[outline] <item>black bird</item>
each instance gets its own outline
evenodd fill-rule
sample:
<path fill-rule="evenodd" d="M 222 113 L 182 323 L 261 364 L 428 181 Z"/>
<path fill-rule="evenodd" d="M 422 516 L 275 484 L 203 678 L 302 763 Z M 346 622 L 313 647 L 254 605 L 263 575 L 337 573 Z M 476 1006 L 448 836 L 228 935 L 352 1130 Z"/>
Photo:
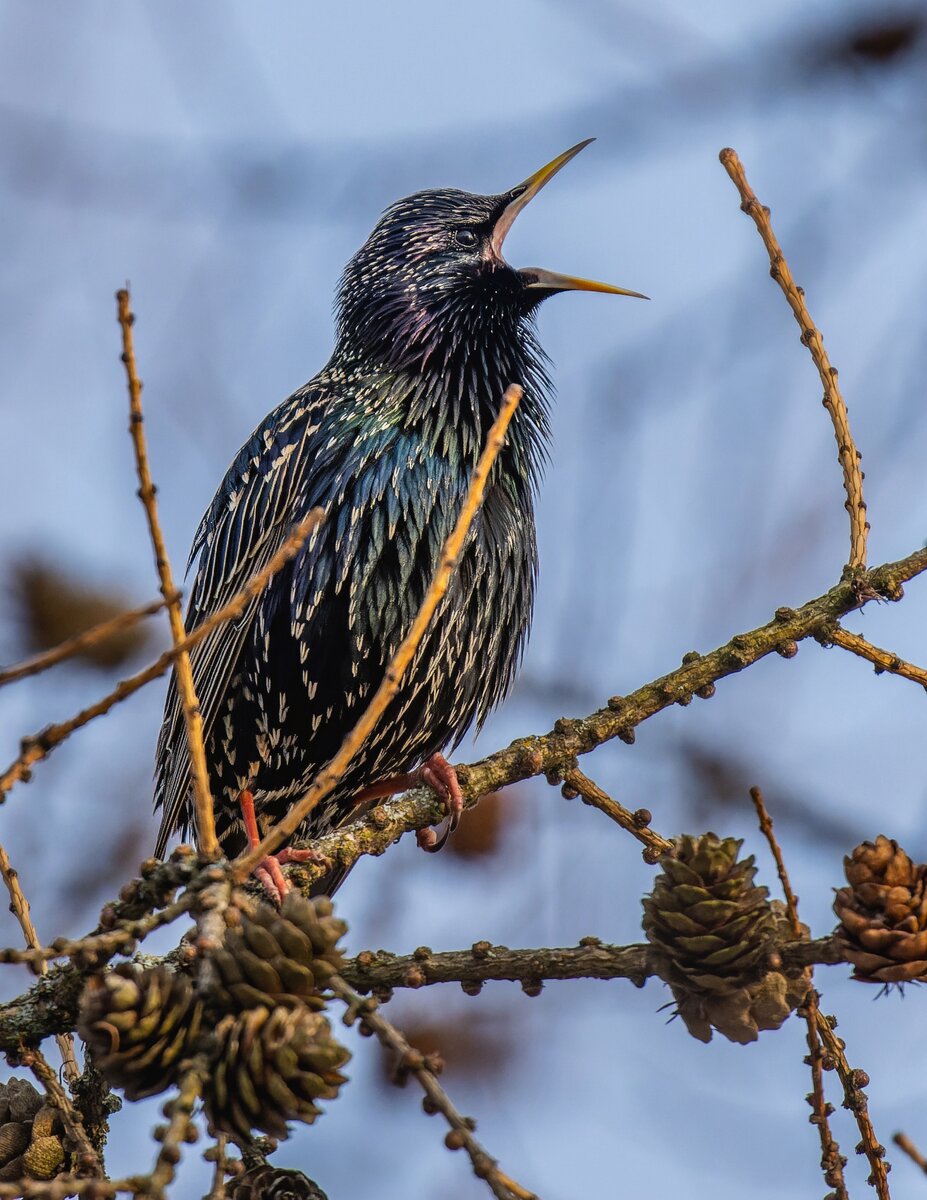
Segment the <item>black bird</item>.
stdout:
<path fill-rule="evenodd" d="M 514 382 L 525 390 L 451 584 L 390 707 L 336 789 L 310 815 L 299 833 L 317 837 L 344 822 L 365 802 L 423 779 L 446 797 L 453 824 L 462 803 L 455 773 L 441 754 L 503 699 L 512 683 L 530 628 L 537 565 L 533 500 L 548 451 L 551 380 L 533 328 L 536 309 L 547 296 L 569 290 L 640 294 L 534 267 L 515 271 L 502 257 L 502 243 L 517 215 L 557 171 L 589 143 L 585 141 L 558 156 L 514 189 L 491 196 L 443 188 L 420 192 L 390 206 L 344 272 L 337 299 L 337 344 L 327 366 L 264 419 L 236 456 L 195 535 L 189 562 L 199 558 L 186 621 L 191 631 L 228 600 L 265 564 L 295 523 L 320 504 L 327 516 L 289 566 L 279 572 L 239 620 L 220 626 L 192 652 L 192 666 L 202 713 L 219 842 L 229 857 L 257 842 L 260 824 L 277 820 L 307 789 L 372 696 L 424 598 L 505 389 Z M 194 825 L 183 711 L 172 679 L 157 753 L 156 804 L 163 812 L 156 853 L 161 856 L 171 835 Z M 256 872 L 271 895 L 287 890 L 280 865 L 302 855 L 285 849 Z M 318 890 L 334 891 L 344 874 L 336 872 Z"/>

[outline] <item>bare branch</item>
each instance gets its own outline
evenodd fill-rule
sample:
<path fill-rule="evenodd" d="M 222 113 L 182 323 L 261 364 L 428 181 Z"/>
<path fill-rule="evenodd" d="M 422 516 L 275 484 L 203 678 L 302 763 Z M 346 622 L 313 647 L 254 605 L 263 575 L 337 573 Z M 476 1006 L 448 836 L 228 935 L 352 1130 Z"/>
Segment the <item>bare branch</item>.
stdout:
<path fill-rule="evenodd" d="M 73 1144 L 78 1157 L 78 1168 L 82 1173 L 87 1172 L 98 1178 L 102 1176 L 102 1168 L 99 1157 L 91 1144 L 81 1116 L 59 1081 L 57 1075 L 38 1048 L 34 1047 L 20 1056 L 20 1061 L 31 1069 L 37 1080 L 41 1083 L 50 1102 L 58 1111 L 67 1136 Z"/>
<path fill-rule="evenodd" d="M 766 838 L 776 865 L 778 874 L 784 893 L 790 921 L 795 939 L 800 940 L 805 936 L 798 914 L 798 898 L 793 891 L 785 865 L 781 849 L 775 834 L 772 821 L 766 808 L 760 787 L 755 786 L 750 788 L 750 795 L 757 813 L 761 831 Z"/>
<path fill-rule="evenodd" d="M 622 697 L 611 697 L 607 706 L 581 719 L 560 718 L 548 734 L 518 738 L 507 747 L 473 764 L 456 767 L 466 806 L 471 807 L 484 795 L 519 781 L 547 773 L 561 777 L 574 766 L 576 758 L 615 738 L 633 743 L 635 727 L 674 704 L 688 704 L 693 696 L 713 696 L 717 681 L 738 672 L 769 655 L 804 639 L 827 637 L 836 619 L 877 597 L 898 600 L 904 594 L 901 584 L 927 570 L 927 547 L 905 558 L 869 571 L 853 581 L 842 581 L 828 592 L 796 609 L 779 608 L 770 623 L 732 638 L 726 644 L 703 656 L 694 652 L 686 654 L 680 667 Z M 401 797 L 381 803 L 356 821 L 326 836 L 299 843 L 313 848 L 342 866 L 349 866 L 364 854 L 380 855 L 405 833 L 438 823 L 444 816 L 443 806 L 430 788 L 417 788 Z M 286 868 L 290 878 L 303 887 L 326 872 L 323 867 L 305 864 Z"/>
<path fill-rule="evenodd" d="M 890 672 L 915 682 L 927 689 L 927 670 L 902 660 L 899 656 L 873 645 L 861 636 L 848 631 L 838 624 L 830 631 L 828 638 L 834 644 L 874 664 L 877 673 Z"/>
<path fill-rule="evenodd" d="M 493 979 L 517 982 L 533 990 L 540 981 L 584 978 L 607 980 L 625 978 L 637 985 L 657 974 L 646 943 L 615 947 L 588 936 L 576 947 L 513 949 L 480 941 L 468 949 L 433 953 L 425 947 L 408 956 L 366 951 L 346 962 L 341 976 L 358 990 L 376 992 L 386 989 L 456 982 L 470 991 Z M 56 966 L 25 993 L 0 1005 L 0 1051 L 15 1050 L 75 1026 L 82 985 L 88 974 L 99 968 L 100 958 L 78 964 L 73 962 Z M 830 937 L 813 941 L 789 942 L 776 947 L 788 969 L 798 969 L 813 964 L 837 964 L 845 961 L 840 944 Z M 175 969 L 187 969 L 191 957 L 176 951 L 165 957 L 143 956 L 144 966 L 170 965 Z"/>
<path fill-rule="evenodd" d="M 490 471 L 503 444 L 508 425 L 523 394 L 520 386 L 512 385 L 505 390 L 498 415 L 491 428 L 483 451 L 474 470 L 460 515 L 442 550 L 437 569 L 420 608 L 408 632 L 393 657 L 375 694 L 328 764 L 319 772 L 308 791 L 267 834 L 259 845 L 237 859 L 233 868 L 235 879 L 245 880 L 263 858 L 279 849 L 296 831 L 308 815 L 339 781 L 397 692 L 399 685 L 419 646 L 433 615 L 445 594 L 472 522 L 480 506 Z"/>
<path fill-rule="evenodd" d="M 720 152 L 720 161 L 737 188 L 742 200 L 741 208 L 753 219 L 769 255 L 772 276 L 784 293 L 802 331 L 800 340 L 808 349 L 817 368 L 824 390 L 823 402 L 833 423 L 847 499 L 845 503 L 850 522 L 850 548 L 849 567 L 854 571 L 865 567 L 868 524 L 862 484 L 861 456 L 855 445 L 850 429 L 846 406 L 837 384 L 837 370 L 830 364 L 821 335 L 813 321 L 805 303 L 803 289 L 795 284 L 791 271 L 772 229 L 768 208 L 760 204 L 746 178 L 743 166 L 734 150 L 727 148 Z"/>
<path fill-rule="evenodd" d="M 629 832 L 646 847 L 645 858 L 650 863 L 656 863 L 661 856 L 675 853 L 674 843 L 660 836 L 649 828 L 651 817 L 649 811 L 641 809 L 633 813 L 603 791 L 576 766 L 565 772 L 563 793 L 567 799 L 575 792 L 587 804 L 596 808 Z"/>
<path fill-rule="evenodd" d="M 33 676 L 51 668 L 68 659 L 82 654 L 90 648 L 108 640 L 164 608 L 168 602 L 162 598 L 135 609 L 125 611 L 82 632 L 69 638 L 48 650 L 7 668 L 0 669 L 0 687 L 18 680 Z"/>
<path fill-rule="evenodd" d="M 163 598 L 166 602 L 174 647 L 180 648 L 186 636 L 180 599 L 173 580 L 172 570 L 158 515 L 156 493 L 149 468 L 141 398 L 142 384 L 138 376 L 135 359 L 133 333 L 134 315 L 131 309 L 128 288 L 117 291 L 118 318 L 122 333 L 122 358 L 126 371 L 130 405 L 130 428 L 140 486 L 138 493 L 145 510 Z M 188 651 L 179 648 L 175 665 L 177 685 L 183 708 L 194 798 L 198 847 L 203 855 L 213 858 L 219 855 L 204 743 L 202 719 Z"/>
<path fill-rule="evenodd" d="M 865 1071 L 851 1068 L 846 1057 L 844 1042 L 835 1034 L 836 1018 L 824 1015 L 817 1006 L 815 1012 L 816 1027 L 826 1053 L 830 1056 L 844 1089 L 844 1106 L 853 1113 L 860 1131 L 862 1148 L 868 1159 L 871 1171 L 868 1181 L 875 1190 L 879 1200 L 890 1200 L 887 1176 L 890 1166 L 884 1159 L 885 1148 L 878 1142 L 868 1111 L 867 1099 L 863 1090 L 869 1083 L 869 1078 Z"/>
<path fill-rule="evenodd" d="M 927 1159 L 914 1143 L 908 1135 L 901 1131 L 894 1133 L 892 1141 L 927 1175 Z"/>
<path fill-rule="evenodd" d="M 445 1142 L 449 1149 L 464 1148 L 469 1155 L 474 1173 L 479 1178 L 484 1179 L 497 1200 L 538 1200 L 535 1195 L 504 1174 L 473 1135 L 474 1121 L 461 1115 L 439 1083 L 434 1069 L 438 1064 L 410 1046 L 404 1035 L 383 1016 L 375 1000 L 362 997 L 341 978 L 335 975 L 329 985 L 332 991 L 348 1005 L 347 1024 L 359 1016 L 361 1029 L 373 1033 L 386 1048 L 395 1052 L 398 1058 L 397 1073 L 401 1081 L 410 1074 L 415 1076 L 426 1095 L 425 1108 L 428 1113 L 441 1112 L 450 1127 Z"/>
<path fill-rule="evenodd" d="M 192 1113 L 208 1076 L 209 1064 L 205 1056 L 201 1054 L 194 1057 L 181 1077 L 177 1096 L 169 1101 L 170 1119 L 167 1128 L 161 1132 L 161 1148 L 144 1194 L 152 1200 L 163 1200 L 167 1188 L 174 1179 L 182 1148 L 192 1127 Z"/>
<path fill-rule="evenodd" d="M 12 866 L 5 848 L 0 843 L 0 873 L 10 895 L 10 910 L 18 921 L 28 948 L 33 951 L 41 947 L 31 916 L 30 906 L 20 885 L 18 873 Z M 69 1031 L 56 1035 L 56 1039 L 63 1063 L 66 1076 L 71 1083 L 81 1075 L 75 1056 L 73 1037 Z M 46 974 L 47 966 L 43 960 L 39 969 L 42 974 Z"/>
<path fill-rule="evenodd" d="M 848 1200 L 843 1168 L 846 1161 L 831 1130 L 829 1120 L 834 1108 L 826 1101 L 823 1080 L 824 1054 L 818 1028 L 820 1017 L 819 996 L 809 980 L 808 991 L 798 1012 L 806 1021 L 806 1040 L 809 1052 L 806 1061 L 811 1069 L 812 1091 L 807 1098 L 813 1110 L 811 1120 L 817 1126 L 821 1150 L 820 1162 L 826 1184 L 833 1189 L 834 1200 Z M 797 943 L 801 943 L 804 933 L 798 914 L 798 898 L 792 888 L 779 844 L 759 787 L 752 787 L 749 792 L 758 816 L 760 828 L 769 845 L 784 893 L 792 931 Z"/>

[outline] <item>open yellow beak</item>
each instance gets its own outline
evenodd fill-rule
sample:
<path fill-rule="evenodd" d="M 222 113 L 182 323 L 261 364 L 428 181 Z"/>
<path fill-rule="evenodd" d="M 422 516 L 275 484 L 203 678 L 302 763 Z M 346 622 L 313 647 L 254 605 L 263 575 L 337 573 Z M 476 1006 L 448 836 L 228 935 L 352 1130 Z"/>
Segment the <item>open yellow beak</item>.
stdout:
<path fill-rule="evenodd" d="M 503 242 L 518 215 L 548 182 L 572 159 L 595 139 L 590 137 L 563 152 L 541 168 L 513 190 L 513 198 L 503 210 L 495 224 L 490 244 L 492 253 L 501 260 Z M 525 268 L 519 272 L 527 287 L 542 289 L 549 292 L 575 290 L 606 293 L 648 299 L 641 293 L 599 282 L 552 272 L 542 268 Z"/>

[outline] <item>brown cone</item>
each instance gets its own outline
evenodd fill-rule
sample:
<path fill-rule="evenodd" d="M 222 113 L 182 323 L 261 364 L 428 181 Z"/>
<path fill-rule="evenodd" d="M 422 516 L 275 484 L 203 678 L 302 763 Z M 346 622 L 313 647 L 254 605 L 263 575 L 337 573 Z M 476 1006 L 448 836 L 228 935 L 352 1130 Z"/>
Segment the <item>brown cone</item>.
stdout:
<path fill-rule="evenodd" d="M 308 900 L 296 891 L 287 894 L 279 911 L 268 904 L 243 899 L 239 905 L 228 910 L 230 925 L 220 947 L 210 955 L 218 981 L 211 986 L 208 999 L 221 1012 L 235 1013 L 257 1006 L 269 1008 L 306 1006 L 318 1010 L 324 1006 L 324 990 L 332 975 L 342 968 L 343 957 L 336 944 L 346 931 L 346 924 L 333 916 L 331 901 L 324 897 Z"/>
<path fill-rule="evenodd" d="M 652 894 L 645 898 L 643 926 L 649 941 L 657 948 L 660 975 L 671 986 L 679 1014 L 694 1037 L 709 1042 L 714 1028 L 734 1042 L 744 1043 L 756 1040 L 759 1030 L 778 1028 L 804 996 L 808 982 L 767 970 L 768 947 L 775 934 L 776 915 L 765 887 L 755 885 L 754 857 L 739 859 L 742 841 L 709 833 L 698 837 L 685 835 L 677 841 L 676 856 L 661 858 L 662 874 L 656 878 Z"/>
<path fill-rule="evenodd" d="M 855 968 L 853 978 L 868 982 L 891 984 L 927 980 L 927 865 L 914 863 L 895 841 L 879 835 L 874 843 L 865 841 L 843 860 L 849 885 L 836 891 L 834 910 L 841 922 L 837 933 L 845 954 Z"/>
<path fill-rule="evenodd" d="M 277 1139 L 287 1136 L 287 1121 L 299 1120 L 311 1125 L 321 1113 L 316 1101 L 334 1099 L 346 1078 L 339 1070 L 350 1058 L 349 1052 L 332 1037 L 327 1019 L 301 1005 L 293 1008 L 279 1007 L 272 1010 L 260 1007 L 226 1017 L 218 1024 L 211 1071 L 204 1092 L 205 1113 L 216 1130 L 247 1141 L 255 1128 Z"/>
<path fill-rule="evenodd" d="M 186 977 L 162 967 L 144 970 L 128 964 L 123 964 L 104 974 L 91 977 L 83 991 L 77 1029 L 92 1054 L 94 1063 L 112 1085 L 121 1089 L 131 1101 L 159 1093 L 176 1081 L 180 1062 L 188 1056 L 199 1034 L 202 1006 Z"/>

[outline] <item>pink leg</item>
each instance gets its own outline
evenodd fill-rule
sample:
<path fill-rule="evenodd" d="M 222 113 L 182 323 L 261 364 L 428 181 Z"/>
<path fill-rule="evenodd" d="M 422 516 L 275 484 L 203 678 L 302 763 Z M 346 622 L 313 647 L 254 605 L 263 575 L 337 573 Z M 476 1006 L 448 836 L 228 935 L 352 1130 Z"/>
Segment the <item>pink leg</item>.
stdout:
<path fill-rule="evenodd" d="M 419 830 L 416 835 L 418 846 L 429 852 L 436 852 L 444 846 L 450 834 L 457 828 L 463 807 L 463 797 L 454 767 L 440 754 L 433 754 L 416 771 L 387 777 L 365 789 L 358 795 L 358 804 L 400 793 L 416 786 L 427 785 L 445 801 L 448 815 L 448 824 L 440 839 L 432 828 Z"/>
<path fill-rule="evenodd" d="M 323 857 L 312 849 L 296 850 L 286 847 L 275 855 L 265 857 L 253 872 L 272 902 L 279 906 L 290 889 L 282 870 L 283 865 L 294 862 L 321 862 Z M 239 800 L 246 834 L 250 848 L 257 846 L 261 840 L 255 817 L 253 794 L 246 790 L 241 793 Z"/>

